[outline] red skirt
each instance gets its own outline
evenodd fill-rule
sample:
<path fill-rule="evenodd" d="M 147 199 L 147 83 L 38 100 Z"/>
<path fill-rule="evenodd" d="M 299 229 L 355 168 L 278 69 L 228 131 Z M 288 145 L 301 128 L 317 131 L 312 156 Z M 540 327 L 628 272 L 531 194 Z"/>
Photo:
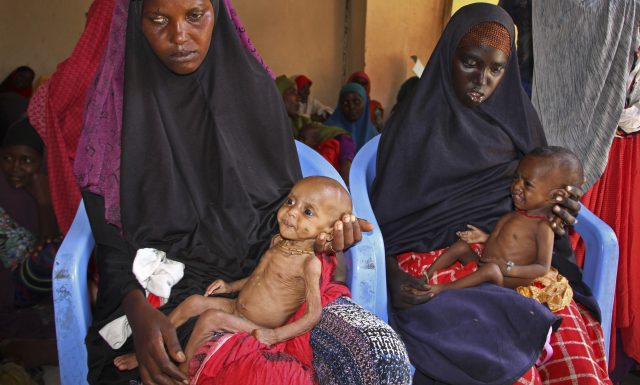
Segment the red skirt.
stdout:
<path fill-rule="evenodd" d="M 634 239 L 634 234 L 640 233 L 640 206 L 637 202 L 640 185 L 640 135 L 614 138 L 610 152 L 607 166 L 602 176 L 582 198 L 582 203 L 611 227 L 617 236 L 619 244 L 619 257 L 616 292 L 613 315 L 610 353 L 610 362 L 615 362 L 616 342 L 616 327 L 621 336 L 624 352 L 636 361 L 640 361 L 640 282 L 637 278 L 640 274 L 640 242 Z M 581 263 L 584 257 L 584 248 L 581 242 L 576 249 L 576 256 Z"/>

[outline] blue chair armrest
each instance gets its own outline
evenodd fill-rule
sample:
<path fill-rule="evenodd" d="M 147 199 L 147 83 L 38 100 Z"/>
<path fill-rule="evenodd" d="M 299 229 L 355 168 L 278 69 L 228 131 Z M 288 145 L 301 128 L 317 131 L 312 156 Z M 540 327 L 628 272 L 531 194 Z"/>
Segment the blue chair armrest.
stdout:
<path fill-rule="evenodd" d="M 350 187 L 355 214 L 359 217 L 367 220 L 373 224 L 374 230 L 368 233 L 363 233 L 362 241 L 346 252 L 350 257 L 353 281 L 349 282 L 355 301 L 370 311 L 388 323 L 386 272 L 385 263 L 385 252 L 382 234 L 373 212 L 369 197 L 369 188 L 375 177 L 375 161 L 380 134 L 373 138 L 358 151 L 351 166 L 350 179 Z"/>
<path fill-rule="evenodd" d="M 583 269 L 583 281 L 591 288 L 601 310 L 602 325 L 606 356 L 608 359 L 609 353 L 612 315 L 616 284 L 619 251 L 617 237 L 611 228 L 587 208 L 582 206 L 577 217 L 578 221 L 574 229 L 579 232 L 585 244 L 586 254 Z"/>
<path fill-rule="evenodd" d="M 388 318 L 386 306 L 386 282 L 384 268 L 384 254 L 379 255 L 379 251 L 384 252 L 381 235 L 378 229 L 371 233 L 364 233 L 363 238 L 359 243 L 345 252 L 347 269 L 347 283 L 350 288 L 353 300 L 367 310 L 373 313 L 386 322 Z M 346 188 L 343 180 L 335 168 L 313 149 L 296 140 L 296 144 L 303 175 L 305 177 L 318 175 L 327 176 L 337 180 Z M 366 201 L 353 195 L 353 189 L 351 193 L 354 206 L 354 214 L 370 221 L 378 228 L 369 205 L 369 212 L 356 204 L 366 202 L 368 205 L 368 194 Z M 351 172 L 350 177 L 355 176 Z"/>
<path fill-rule="evenodd" d="M 91 322 L 91 314 L 87 284 L 87 266 L 95 243 L 83 202 L 81 201 L 72 225 L 56 255 L 53 271 L 53 293 L 55 317 L 55 322 L 60 373 L 62 384 L 86 384 L 88 371 L 87 364 L 87 351 L 85 345 L 85 339 L 88 328 Z"/>

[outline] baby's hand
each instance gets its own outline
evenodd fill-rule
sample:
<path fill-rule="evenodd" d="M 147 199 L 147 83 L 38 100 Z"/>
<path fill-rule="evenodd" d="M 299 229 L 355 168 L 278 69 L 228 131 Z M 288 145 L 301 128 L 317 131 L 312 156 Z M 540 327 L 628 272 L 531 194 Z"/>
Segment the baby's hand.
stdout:
<path fill-rule="evenodd" d="M 205 292 L 204 296 L 209 296 L 213 294 L 219 294 L 226 293 L 230 292 L 230 289 L 225 281 L 218 279 L 213 282 L 213 283 L 209 285 Z"/>
<path fill-rule="evenodd" d="M 467 227 L 470 230 L 464 231 L 458 231 L 456 234 L 460 239 L 469 244 L 478 243 L 484 243 L 488 240 L 489 235 L 475 226 L 468 224 Z"/>
<path fill-rule="evenodd" d="M 427 284 L 423 285 L 423 289 L 424 289 L 427 296 L 431 299 L 449 288 L 449 287 L 446 283 L 444 284 L 439 284 L 433 285 Z"/>
<path fill-rule="evenodd" d="M 270 346 L 279 342 L 276 333 L 274 329 L 254 329 L 251 334 L 255 338 L 260 342 L 266 345 Z"/>

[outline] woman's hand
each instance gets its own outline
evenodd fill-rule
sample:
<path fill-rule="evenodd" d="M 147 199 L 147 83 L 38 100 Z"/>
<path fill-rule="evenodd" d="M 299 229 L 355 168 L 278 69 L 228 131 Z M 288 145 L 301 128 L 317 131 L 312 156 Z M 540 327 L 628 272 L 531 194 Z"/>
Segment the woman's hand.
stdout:
<path fill-rule="evenodd" d="M 144 384 L 174 385 L 188 382 L 187 376 L 180 371 L 174 362 L 183 363 L 186 358 L 178 340 L 175 328 L 164 314 L 151 306 L 146 300 L 142 292 L 137 290 L 133 290 L 124 297 L 123 306 L 132 330 L 141 379 Z"/>
<path fill-rule="evenodd" d="M 373 225 L 364 219 L 357 218 L 351 214 L 345 214 L 342 219 L 334 224 L 332 235 L 322 233 L 316 238 L 315 247 L 315 252 L 337 252 L 344 251 L 360 241 L 362 238 L 362 232 L 367 232 L 373 230 Z"/>
<path fill-rule="evenodd" d="M 583 194 L 583 192 L 579 187 L 573 186 L 567 186 L 565 189 L 566 194 L 556 196 L 557 203 L 552 210 L 555 215 L 550 220 L 551 226 L 555 234 L 561 236 L 565 234 L 565 225 L 573 226 L 576 222 L 576 217 L 580 208 L 579 200 Z"/>
<path fill-rule="evenodd" d="M 431 299 L 431 294 L 427 289 L 424 282 L 418 279 L 413 277 L 401 270 L 395 257 L 386 257 L 387 284 L 390 295 L 391 304 L 397 309 L 406 309 L 424 303 Z"/>
<path fill-rule="evenodd" d="M 52 200 L 51 197 L 49 183 L 49 177 L 45 174 L 40 173 L 36 173 L 31 176 L 31 181 L 25 186 L 25 190 L 30 194 L 39 205 L 51 205 Z"/>

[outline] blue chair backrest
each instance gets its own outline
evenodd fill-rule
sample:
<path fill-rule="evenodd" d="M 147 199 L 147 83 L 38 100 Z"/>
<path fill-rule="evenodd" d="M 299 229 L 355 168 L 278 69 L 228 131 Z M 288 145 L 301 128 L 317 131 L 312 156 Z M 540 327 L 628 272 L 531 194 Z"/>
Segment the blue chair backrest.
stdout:
<path fill-rule="evenodd" d="M 582 207 L 577 218 L 579 222 L 574 226 L 585 242 L 586 255 L 583 270 L 583 281 L 591 288 L 600 308 L 602 317 L 602 326 L 607 357 L 609 352 L 613 304 L 615 293 L 618 259 L 618 243 L 615 234 L 611 228 L 585 207 Z M 376 174 L 376 157 L 380 134 L 365 144 L 357 154 L 352 164 L 350 175 L 350 187 L 355 211 L 360 215 L 373 222 L 376 226 L 373 236 L 379 234 L 377 223 L 374 216 L 369 198 L 369 191 Z M 377 258 L 376 267 L 384 273 L 384 248 L 381 235 L 380 240 L 376 245 L 381 249 L 374 251 L 378 254 L 382 254 L 382 258 Z M 386 295 L 386 290 L 378 292 L 379 296 Z M 375 301 L 384 302 L 379 297 Z"/>
<path fill-rule="evenodd" d="M 88 373 L 87 354 L 84 340 L 91 321 L 91 312 L 87 287 L 87 268 L 95 243 L 83 202 L 80 203 L 76 216 L 56 256 L 53 272 L 53 290 L 57 344 L 58 348 L 61 383 L 72 385 L 87 384 L 86 378 Z M 375 291 L 368 289 L 377 285 L 370 273 L 371 269 L 367 262 L 359 262 L 363 255 L 367 256 L 368 244 L 366 239 L 347 253 L 348 283 L 352 289 L 353 299 L 367 309 L 377 314 L 374 302 L 369 297 Z M 343 180 L 333 166 L 314 150 L 296 140 L 296 145 L 303 175 L 304 177 L 319 175 L 336 179 L 346 188 Z M 386 322 L 386 287 L 383 287 L 384 299 L 384 318 Z M 384 276 L 381 282 L 385 283 Z M 349 262 L 352 258 L 355 262 Z"/>

